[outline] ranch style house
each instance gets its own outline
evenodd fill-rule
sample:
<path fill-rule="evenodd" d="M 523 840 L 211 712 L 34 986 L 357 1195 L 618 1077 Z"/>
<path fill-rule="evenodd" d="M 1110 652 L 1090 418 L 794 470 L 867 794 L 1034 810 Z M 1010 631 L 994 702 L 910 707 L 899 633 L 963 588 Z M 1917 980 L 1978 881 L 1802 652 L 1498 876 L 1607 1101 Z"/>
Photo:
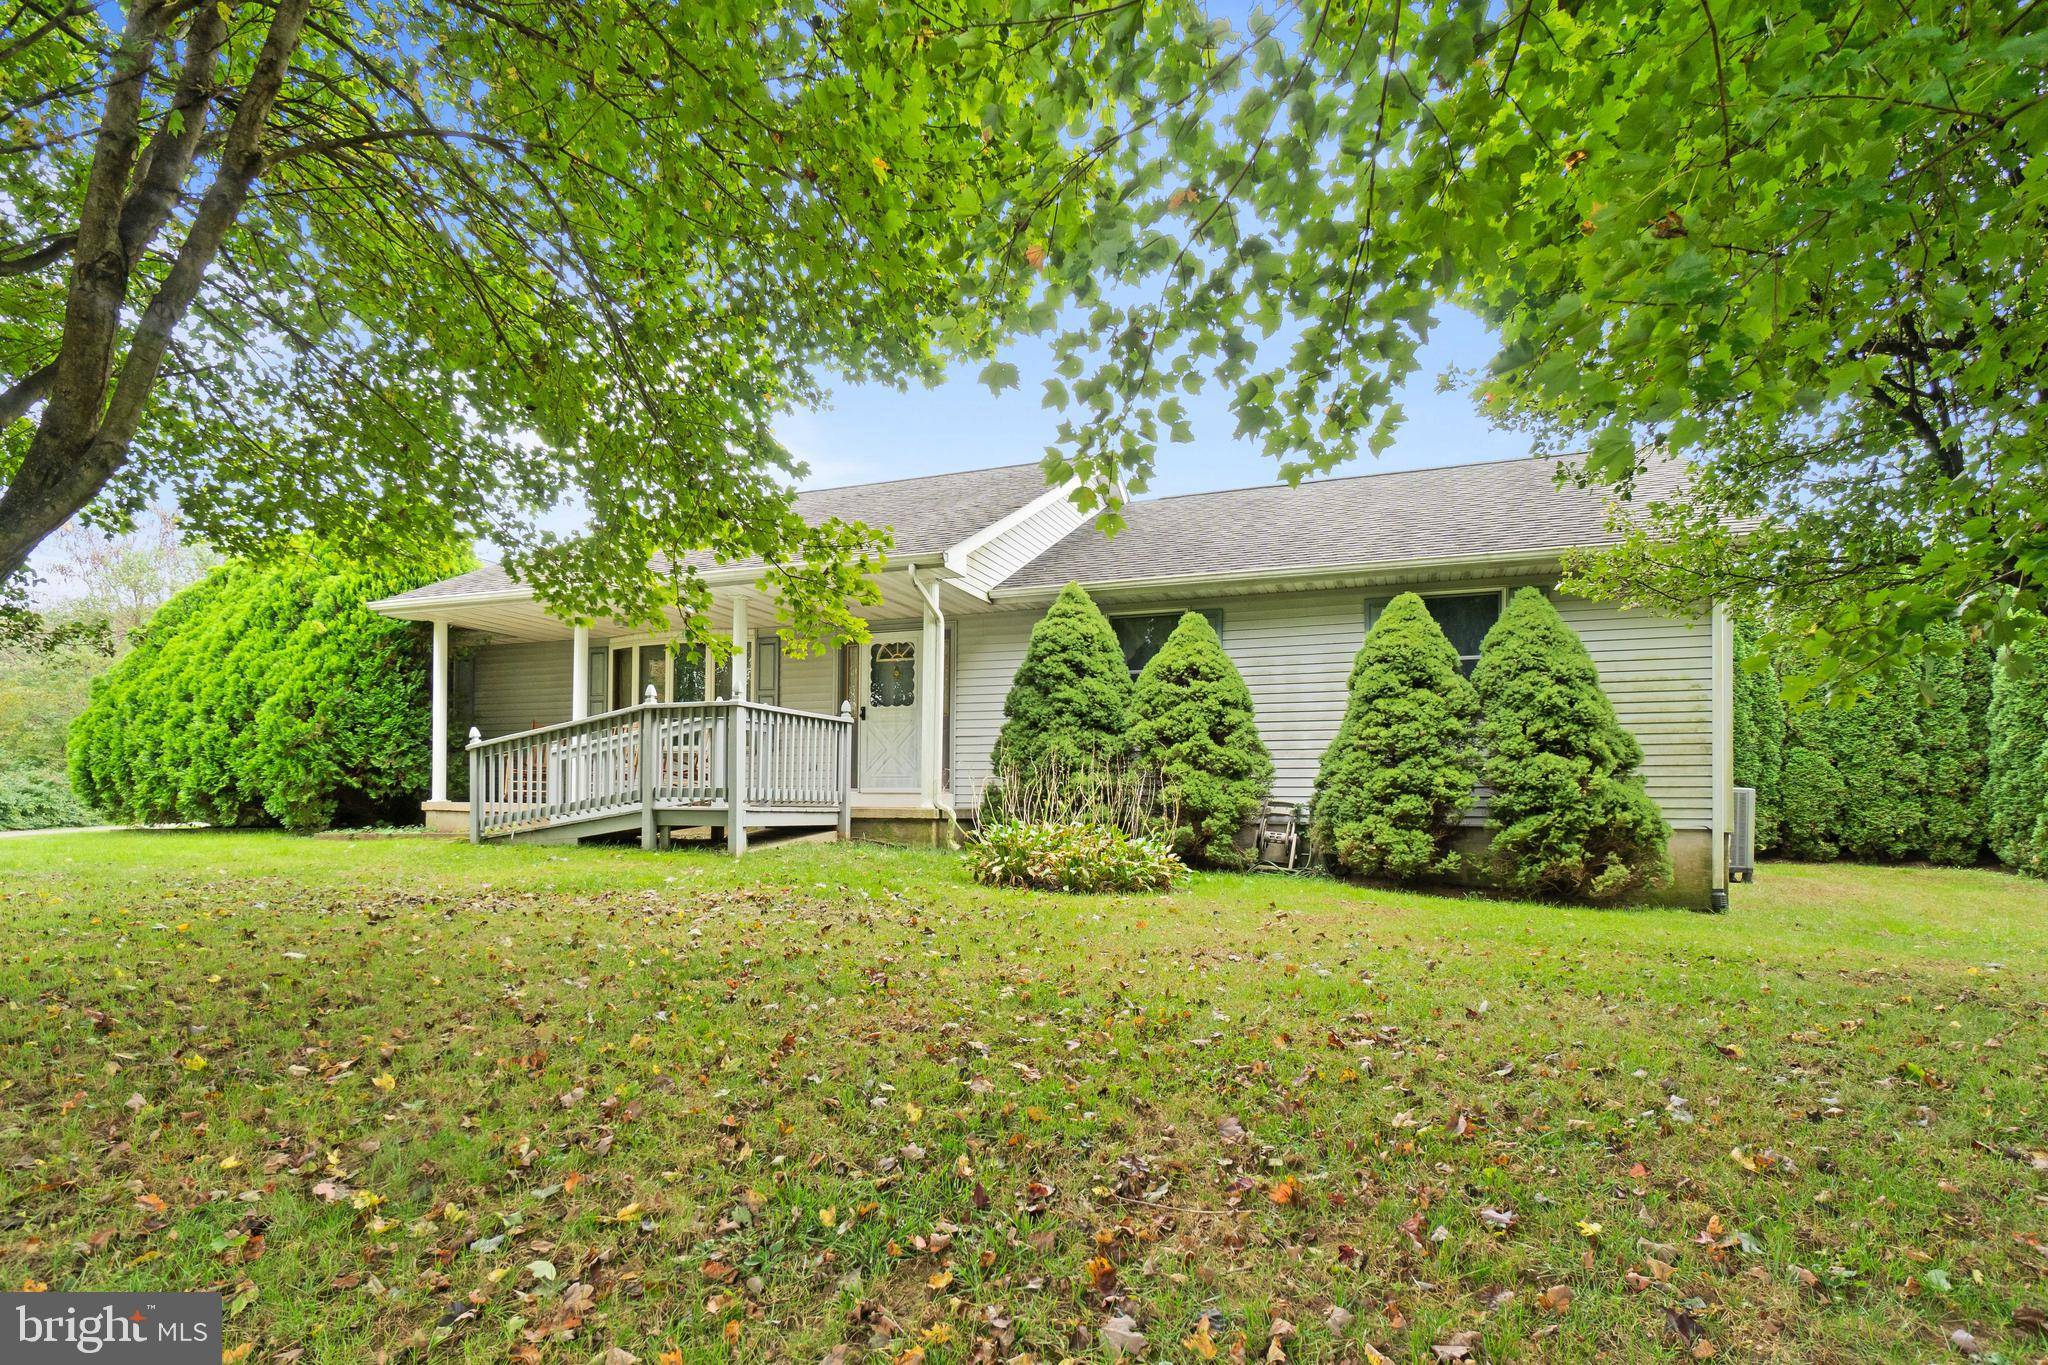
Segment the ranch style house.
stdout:
<path fill-rule="evenodd" d="M 1137 500 L 1125 506 L 1126 530 L 1105 538 L 1034 463 L 803 492 L 796 505 L 805 518 L 842 517 L 892 529 L 895 549 L 872 580 L 881 600 L 861 607 L 870 640 L 800 656 L 782 646 L 757 562 L 695 564 L 712 593 L 715 632 L 732 640 L 731 660 L 670 648 L 676 634 L 561 622 L 500 567 L 485 567 L 372 604 L 381 615 L 431 624 L 433 637 L 431 826 L 474 838 L 572 840 L 637 829 L 648 846 L 672 829 L 723 829 L 736 853 L 752 831 L 811 826 L 895 841 L 943 843 L 976 808 L 1009 687 L 1034 623 L 1065 583 L 1080 583 L 1108 615 L 1134 673 L 1158 650 L 1183 611 L 1205 612 L 1251 690 L 1280 800 L 1308 803 L 1318 763 L 1344 712 L 1350 664 L 1377 612 L 1396 592 L 1419 591 L 1469 666 L 1512 589 L 1542 586 L 1589 648 L 1608 696 L 1646 754 L 1641 775 L 1672 828 L 1673 900 L 1702 906 L 1727 881 L 1732 807 L 1732 630 L 1721 604 L 1702 601 L 1691 615 L 1660 615 L 1556 593 L 1563 551 L 1613 542 L 1608 494 L 1559 484 L 1550 460 L 1522 459 Z M 468 800 L 449 799 L 450 734 L 467 734 Z M 1638 502 L 1669 492 L 1682 472 L 1667 461 L 1642 476 Z M 1483 840 L 1483 791 L 1467 821 Z"/>

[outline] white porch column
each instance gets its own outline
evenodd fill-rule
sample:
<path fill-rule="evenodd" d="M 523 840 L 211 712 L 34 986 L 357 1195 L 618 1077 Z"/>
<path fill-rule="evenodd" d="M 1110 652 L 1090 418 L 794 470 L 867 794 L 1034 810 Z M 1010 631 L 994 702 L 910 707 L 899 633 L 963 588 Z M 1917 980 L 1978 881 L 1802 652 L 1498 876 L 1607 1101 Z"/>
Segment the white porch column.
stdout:
<path fill-rule="evenodd" d="M 731 663 L 731 686 L 733 699 L 744 700 L 748 697 L 748 647 L 750 632 L 748 602 L 744 595 L 737 595 L 733 603 L 731 636 L 735 651 Z"/>
<path fill-rule="evenodd" d="M 431 767 L 430 800 L 441 803 L 447 800 L 448 744 L 449 628 L 445 619 L 432 622 L 432 670 L 430 694 Z"/>
<path fill-rule="evenodd" d="M 587 625 L 578 624 L 573 627 L 572 642 L 572 720 L 582 720 L 589 716 L 589 630 Z"/>
<path fill-rule="evenodd" d="M 914 567 L 909 572 L 924 606 L 920 647 L 919 736 L 919 789 L 924 805 L 935 807 L 941 802 L 944 785 L 944 723 L 947 679 L 944 640 L 944 615 L 938 604 L 939 582 L 919 577 Z"/>

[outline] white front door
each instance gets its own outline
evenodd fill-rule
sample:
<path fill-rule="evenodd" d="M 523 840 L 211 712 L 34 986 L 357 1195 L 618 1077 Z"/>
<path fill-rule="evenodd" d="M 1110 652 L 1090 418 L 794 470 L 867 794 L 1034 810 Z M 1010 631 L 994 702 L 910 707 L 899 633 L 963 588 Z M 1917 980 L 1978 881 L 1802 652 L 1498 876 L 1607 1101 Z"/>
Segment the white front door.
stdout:
<path fill-rule="evenodd" d="M 919 791 L 920 709 L 918 702 L 920 633 L 875 634 L 863 649 L 859 671 L 860 713 L 858 737 L 860 776 L 858 786 L 865 791 Z"/>

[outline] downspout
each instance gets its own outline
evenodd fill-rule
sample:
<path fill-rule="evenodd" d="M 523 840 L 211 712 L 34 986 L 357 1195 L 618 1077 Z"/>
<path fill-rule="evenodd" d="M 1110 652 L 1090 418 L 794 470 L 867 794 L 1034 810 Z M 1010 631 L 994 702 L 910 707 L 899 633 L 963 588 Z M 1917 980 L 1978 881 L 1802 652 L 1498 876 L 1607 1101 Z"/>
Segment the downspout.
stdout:
<path fill-rule="evenodd" d="M 932 661 L 940 713 L 939 733 L 937 739 L 941 769 L 941 787 L 950 790 L 950 783 L 947 779 L 947 735 L 949 715 L 946 689 L 948 682 L 946 671 L 946 618 L 940 602 L 939 584 L 920 579 L 915 565 L 906 565 L 906 573 L 913 588 L 936 618 L 938 647 Z M 960 831 L 953 803 L 949 799 L 944 806 L 952 837 L 957 841 Z"/>

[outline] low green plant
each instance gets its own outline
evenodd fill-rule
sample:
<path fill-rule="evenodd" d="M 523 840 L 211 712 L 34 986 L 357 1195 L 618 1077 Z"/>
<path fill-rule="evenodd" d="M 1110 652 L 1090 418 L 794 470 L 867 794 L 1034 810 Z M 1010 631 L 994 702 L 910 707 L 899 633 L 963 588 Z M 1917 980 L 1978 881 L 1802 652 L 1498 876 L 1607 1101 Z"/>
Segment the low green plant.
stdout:
<path fill-rule="evenodd" d="M 1251 694 L 1206 616 L 1188 611 L 1137 678 L 1131 709 L 1132 722 L 1128 737 L 1137 760 L 1157 772 L 1159 800 L 1176 815 L 1166 824 L 1174 851 L 1192 863 L 1217 868 L 1242 868 L 1252 861 L 1252 853 L 1236 843 L 1240 831 L 1257 813 L 1271 786 L 1274 765 L 1257 729 Z"/>
<path fill-rule="evenodd" d="M 24 767 L 0 768 L 0 829 L 11 830 L 65 828 L 96 823 L 96 814 L 79 801 L 63 778 L 45 771 Z"/>
<path fill-rule="evenodd" d="M 1451 873 L 1459 861 L 1448 845 L 1472 800 L 1479 769 L 1472 733 L 1479 706 L 1476 690 L 1460 670 L 1456 652 L 1418 594 L 1396 596 L 1370 629 L 1351 669 L 1348 707 L 1317 774 L 1310 832 L 1312 844 L 1345 871 L 1360 876 L 1405 880 Z"/>
<path fill-rule="evenodd" d="M 983 827 L 968 846 L 966 857 L 973 878 L 982 885 L 1079 893 L 1130 893 L 1168 890 L 1187 870 L 1164 838 L 1133 834 L 1109 824 L 1004 822 Z"/>
<path fill-rule="evenodd" d="M 1485 637 L 1473 680 L 1482 709 L 1483 780 L 1491 791 L 1490 816 L 1497 829 L 1489 852 L 1497 879 L 1509 890 L 1607 902 L 1660 887 L 1670 881 L 1669 827 L 1634 772 L 1643 759 L 1638 742 L 1623 728 L 1599 682 L 1597 670 L 1583 643 L 1540 590 L 1523 587 Z"/>

